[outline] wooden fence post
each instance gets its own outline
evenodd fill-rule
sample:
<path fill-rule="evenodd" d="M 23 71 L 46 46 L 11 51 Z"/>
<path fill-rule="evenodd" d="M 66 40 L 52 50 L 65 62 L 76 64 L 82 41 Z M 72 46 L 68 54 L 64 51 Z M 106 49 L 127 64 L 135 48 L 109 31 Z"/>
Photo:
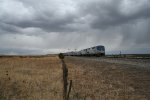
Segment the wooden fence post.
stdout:
<path fill-rule="evenodd" d="M 70 83 L 68 92 L 67 96 L 67 100 L 69 100 L 69 96 L 71 91 L 72 84 L 72 80 L 70 80 Z"/>
<path fill-rule="evenodd" d="M 62 70 L 63 70 L 63 100 L 69 100 L 69 95 L 71 90 L 71 86 L 72 86 L 72 80 L 70 80 L 70 85 L 69 85 L 69 89 L 67 93 L 67 86 L 68 86 L 67 76 L 68 77 L 68 69 L 67 66 L 66 66 L 65 61 L 63 60 L 64 59 L 64 55 L 62 53 L 59 54 L 59 57 L 61 59 L 61 62 L 62 62 Z M 68 94 L 67 94 L 68 93 Z"/>

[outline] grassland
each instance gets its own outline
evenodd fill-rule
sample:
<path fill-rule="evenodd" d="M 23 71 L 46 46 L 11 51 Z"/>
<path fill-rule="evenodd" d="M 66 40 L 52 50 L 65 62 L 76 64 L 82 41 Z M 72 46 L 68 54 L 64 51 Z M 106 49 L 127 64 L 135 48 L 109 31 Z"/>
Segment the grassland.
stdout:
<path fill-rule="evenodd" d="M 65 62 L 68 68 L 68 80 L 72 80 L 73 83 L 70 95 L 70 100 L 150 100 L 150 70 L 145 69 L 135 65 L 130 64 L 112 63 L 106 62 L 102 60 L 102 61 L 86 59 L 79 57 L 66 57 Z M 0 100 L 62 100 L 63 96 L 62 68 L 61 62 L 57 56 L 33 56 L 35 57 L 29 56 L 8 56 L 6 57 L 0 57 Z"/>
<path fill-rule="evenodd" d="M 62 81 L 61 83 L 62 75 L 61 64 L 58 58 L 56 57 L 11 57 L 1 57 L 0 60 L 0 100 L 61 100 L 62 96 Z"/>
<path fill-rule="evenodd" d="M 66 59 L 66 63 L 68 67 L 69 71 L 69 79 L 74 81 L 73 82 L 73 89 L 71 97 L 72 99 L 70 100 L 74 100 L 74 98 L 77 98 L 77 100 L 150 100 L 150 70 L 146 67 L 142 67 L 130 64 L 130 63 L 125 64 L 125 62 L 123 63 L 116 63 L 110 62 L 112 63 L 105 62 L 105 60 L 91 60 L 94 58 L 89 58 L 71 57 L 67 57 Z"/>

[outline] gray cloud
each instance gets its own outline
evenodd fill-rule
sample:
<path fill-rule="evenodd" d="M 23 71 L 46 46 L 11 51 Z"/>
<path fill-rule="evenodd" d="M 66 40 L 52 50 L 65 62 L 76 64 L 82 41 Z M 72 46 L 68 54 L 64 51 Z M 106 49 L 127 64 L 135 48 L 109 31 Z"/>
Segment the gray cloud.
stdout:
<path fill-rule="evenodd" d="M 89 15 L 93 16 L 92 19 L 91 25 L 94 29 L 95 28 L 101 29 L 104 28 L 112 27 L 128 23 L 133 23 L 139 19 L 145 19 L 150 17 L 150 11 L 149 13 L 150 5 L 149 6 L 150 1 L 148 0 L 142 0 L 144 1 L 138 0 L 131 0 L 133 1 L 125 0 L 121 0 L 123 1 L 117 0 L 108 0 L 104 1 L 100 0 L 102 1 L 96 1 L 89 4 L 88 2 L 86 6 L 85 6 L 82 12 L 86 15 L 88 14 Z M 94 16 L 94 20 L 93 18 Z"/>
<path fill-rule="evenodd" d="M 1 0 L 0 3 L 0 54 L 41 54 L 61 52 L 67 51 L 68 49 L 72 50 L 76 49 L 81 49 L 92 46 L 101 44 L 106 46 L 107 53 L 110 53 L 121 50 L 125 52 L 130 53 L 134 51 L 137 53 L 148 53 L 150 45 L 150 34 L 149 36 L 150 28 L 149 30 L 150 22 L 150 0 L 88 0 L 86 1 L 82 0 L 75 0 L 77 1 L 69 0 L 39 0 L 37 3 L 37 0 Z"/>
<path fill-rule="evenodd" d="M 69 29 L 64 26 L 70 23 L 73 23 L 74 18 L 76 17 L 75 14 L 70 11 L 66 8 L 61 8 L 61 6 L 63 3 L 62 4 L 58 4 L 59 2 L 58 3 L 54 1 L 49 2 L 48 0 L 44 2 L 39 1 L 39 2 L 33 0 L 31 1 L 25 1 L 15 0 L 8 2 L 8 1 L 1 3 L 8 6 L 4 6 L 3 10 L 4 9 L 5 11 L 5 7 L 9 6 L 13 8 L 11 10 L 10 8 L 7 12 L 3 12 L 1 16 L 2 16 L 1 19 L 4 24 L 13 25 L 17 27 L 24 28 L 33 27 L 40 28 L 46 31 L 55 32 L 69 31 L 71 28 Z M 53 4 L 50 4 L 51 3 Z M 67 12 L 68 11 L 70 12 Z"/>
<path fill-rule="evenodd" d="M 150 14 L 149 9 L 150 11 L 150 4 L 149 6 L 150 1 L 148 0 L 142 0 L 144 1 L 138 0 L 131 0 L 133 1 L 125 0 L 121 0 L 123 1 L 117 0 L 109 0 L 105 1 L 100 0 L 102 1 L 97 1 L 85 4 L 84 8 L 82 10 L 83 15 L 90 15 L 94 17 L 91 17 L 91 21 L 92 20 L 90 24 L 91 28 L 99 30 L 99 34 L 97 34 L 95 39 L 96 39 L 97 42 L 101 40 L 102 40 L 101 43 L 108 41 L 106 42 L 108 43 L 103 43 L 109 45 L 109 47 L 113 46 L 115 50 L 127 50 L 132 48 L 139 49 L 146 47 L 148 49 L 149 49 L 150 43 L 149 39 L 150 35 L 149 36 L 150 29 L 149 31 Z M 115 42 L 116 44 L 116 45 L 114 44 Z M 100 37 L 102 36 L 103 38 Z"/>

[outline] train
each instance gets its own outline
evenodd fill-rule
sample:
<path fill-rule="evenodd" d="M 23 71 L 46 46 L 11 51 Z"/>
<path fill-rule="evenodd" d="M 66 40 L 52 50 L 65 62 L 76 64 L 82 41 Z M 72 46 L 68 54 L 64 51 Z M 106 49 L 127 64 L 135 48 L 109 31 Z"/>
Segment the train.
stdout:
<path fill-rule="evenodd" d="M 105 47 L 103 45 L 100 45 L 96 46 L 85 49 L 79 51 L 75 51 L 63 53 L 64 56 L 105 56 Z"/>

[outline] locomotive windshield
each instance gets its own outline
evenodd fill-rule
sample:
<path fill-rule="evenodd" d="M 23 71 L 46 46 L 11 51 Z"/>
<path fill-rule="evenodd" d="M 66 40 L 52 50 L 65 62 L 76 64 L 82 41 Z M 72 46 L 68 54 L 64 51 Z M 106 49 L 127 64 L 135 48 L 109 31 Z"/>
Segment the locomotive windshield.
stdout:
<path fill-rule="evenodd" d="M 104 46 L 99 46 L 98 45 L 97 50 L 102 51 L 104 51 L 104 49 L 105 51 Z"/>

